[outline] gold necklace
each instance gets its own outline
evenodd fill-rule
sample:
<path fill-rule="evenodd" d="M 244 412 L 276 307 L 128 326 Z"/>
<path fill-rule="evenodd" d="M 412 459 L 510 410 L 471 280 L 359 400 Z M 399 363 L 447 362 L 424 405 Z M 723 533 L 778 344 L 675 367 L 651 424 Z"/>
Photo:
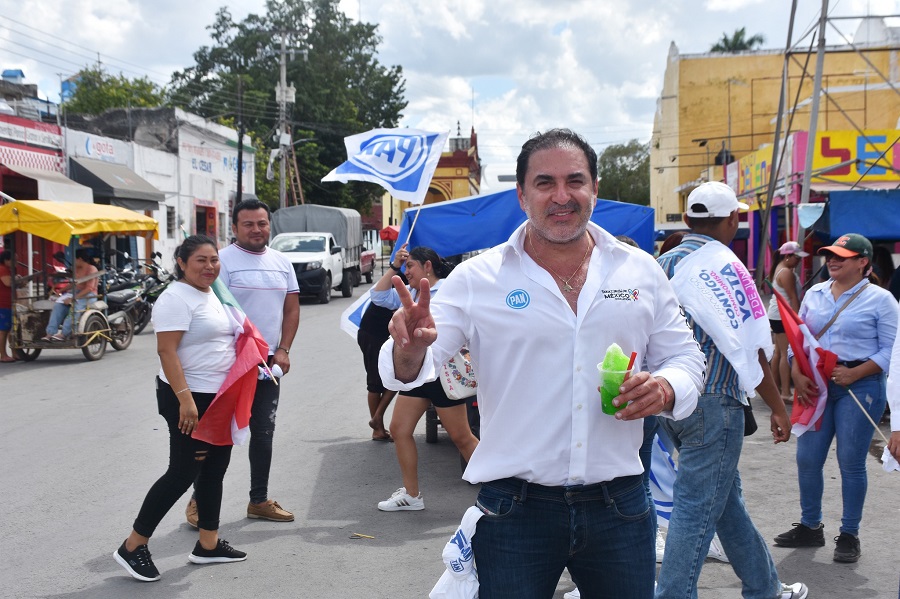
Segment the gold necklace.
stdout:
<path fill-rule="evenodd" d="M 568 282 L 577 275 L 593 247 L 589 239 L 587 246 L 586 252 L 580 261 L 577 268 L 568 278 L 564 278 L 546 264 L 539 256 L 535 248 L 530 233 L 528 237 L 529 244 L 539 263 L 552 273 L 564 283 L 563 290 L 565 292 L 573 292 L 575 289 Z"/>

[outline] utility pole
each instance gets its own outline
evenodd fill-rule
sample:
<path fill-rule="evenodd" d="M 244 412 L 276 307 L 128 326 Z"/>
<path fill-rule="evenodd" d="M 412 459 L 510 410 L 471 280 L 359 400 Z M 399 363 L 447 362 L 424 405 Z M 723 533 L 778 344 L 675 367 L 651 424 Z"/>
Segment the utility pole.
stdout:
<path fill-rule="evenodd" d="M 286 90 L 287 86 L 286 79 L 286 32 L 281 30 L 280 65 L 279 106 L 279 114 L 280 130 L 279 141 L 280 155 L 279 200 L 279 207 L 283 209 L 286 205 L 286 159 L 287 147 L 290 143 L 289 138 L 285 144 L 287 135 L 286 113 Z"/>
<path fill-rule="evenodd" d="M 237 98 L 238 106 L 238 133 L 237 156 L 237 168 L 236 197 L 235 206 L 243 199 L 242 195 L 243 145 L 243 140 L 244 132 L 242 110 L 242 79 L 239 75 L 238 80 L 238 94 Z M 233 215 L 233 207 L 232 208 Z"/>
<path fill-rule="evenodd" d="M 280 29 L 280 82 L 276 92 L 276 96 L 279 103 L 279 134 L 278 138 L 280 165 L 279 190 L 279 208 L 286 207 L 286 161 L 292 145 L 292 141 L 287 122 L 287 103 L 295 103 L 296 89 L 292 86 L 288 87 L 286 79 L 287 50 L 286 38 L 289 33 L 298 33 Z M 291 49 L 292 57 L 295 50 Z M 303 54 L 306 55 L 306 50 L 302 50 Z"/>

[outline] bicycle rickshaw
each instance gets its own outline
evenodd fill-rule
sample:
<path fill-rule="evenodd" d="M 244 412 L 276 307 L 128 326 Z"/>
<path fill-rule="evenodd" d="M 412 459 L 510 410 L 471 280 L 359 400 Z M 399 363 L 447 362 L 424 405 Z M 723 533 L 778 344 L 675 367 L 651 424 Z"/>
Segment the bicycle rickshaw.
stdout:
<path fill-rule="evenodd" d="M 108 342 L 118 351 L 127 348 L 133 336 L 134 325 L 129 314 L 121 311 L 107 315 L 107 302 L 97 299 L 83 310 L 77 310 L 72 301 L 67 318 L 74 319 L 71 336 L 63 341 L 42 341 L 62 281 L 70 288 L 89 279 L 74 279 L 74 272 L 48 272 L 48 258 L 54 250 L 47 245 L 57 244 L 69 247 L 72 256 L 77 248 L 99 247 L 101 263 L 98 271 L 89 278 L 105 275 L 106 258 L 102 242 L 112 235 L 143 236 L 158 239 L 158 223 L 154 219 L 120 207 L 96 204 L 41 201 L 17 201 L 3 194 L 9 202 L 0 207 L 0 236 L 11 234 L 30 234 L 31 238 L 17 236 L 10 248 L 14 270 L 24 267 L 28 272 L 27 276 L 17 278 L 17 284 L 13 285 L 13 318 L 10 341 L 17 358 L 26 361 L 34 361 L 44 349 L 81 349 L 86 359 L 92 361 L 102 359 Z M 21 242 L 29 255 L 25 262 L 16 262 L 16 251 Z M 102 243 L 88 247 L 85 242 L 94 241 L 99 237 Z M 16 289 L 24 283 L 24 294 Z M 98 297 L 104 298 L 101 287 Z M 35 267 L 35 255 L 39 261 Z M 40 246 L 36 251 L 35 242 Z"/>

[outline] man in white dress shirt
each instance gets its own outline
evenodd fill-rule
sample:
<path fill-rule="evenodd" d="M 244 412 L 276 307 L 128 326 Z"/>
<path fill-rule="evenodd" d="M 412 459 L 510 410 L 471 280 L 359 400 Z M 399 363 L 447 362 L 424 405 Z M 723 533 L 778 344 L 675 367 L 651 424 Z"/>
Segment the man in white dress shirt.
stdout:
<path fill-rule="evenodd" d="M 693 412 L 706 365 L 666 277 L 650 255 L 622 243 L 590 221 L 597 194 L 597 157 L 585 140 L 569 130 L 554 130 L 535 136 L 524 145 L 517 161 L 517 192 L 528 219 L 506 243 L 461 264 L 447 278 L 433 305 L 426 291 L 415 304 L 400 282 L 394 281 L 404 303 L 390 324 L 392 336 L 380 354 L 380 371 L 388 388 L 406 390 L 436 377 L 437 368 L 465 344 L 470 350 L 478 374 L 481 439 L 463 478 L 482 485 L 477 504 L 483 512 L 472 541 L 482 599 L 547 599 L 553 596 L 562 570 L 568 568 L 583 597 L 652 598 L 655 573 L 655 544 L 652 514 L 641 479 L 642 417 L 658 414 L 677 419 Z M 627 406 L 612 417 L 601 412 L 597 366 L 613 341 L 650 368 L 627 379 L 616 402 Z"/>

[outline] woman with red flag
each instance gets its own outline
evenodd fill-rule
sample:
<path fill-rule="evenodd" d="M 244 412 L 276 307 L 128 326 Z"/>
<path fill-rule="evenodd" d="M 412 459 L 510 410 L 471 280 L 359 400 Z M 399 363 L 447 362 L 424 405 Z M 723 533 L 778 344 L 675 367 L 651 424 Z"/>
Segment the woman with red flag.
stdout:
<path fill-rule="evenodd" d="M 874 430 L 863 410 L 876 422 L 882 417 L 886 403 L 885 374 L 888 369 L 898 321 L 898 304 L 889 292 L 869 282 L 872 265 L 873 249 L 869 239 L 853 233 L 840 236 L 833 245 L 821 248 L 818 253 L 824 256 L 830 279 L 811 288 L 803 299 L 799 314 L 823 349 L 836 354 L 838 360 L 830 374 L 824 408 L 818 427 L 811 428 L 798 437 L 796 454 L 800 492 L 801 518 L 794 528 L 774 538 L 776 545 L 784 547 L 813 547 L 825 545 L 822 503 L 824 488 L 823 468 L 833 440 L 837 439 L 837 454 L 842 486 L 843 512 L 839 536 L 835 537 L 834 562 L 857 562 L 861 554 L 859 530 L 867 487 L 866 459 Z M 820 388 L 802 372 L 796 358 L 791 369 L 799 403 L 804 407 L 820 395 Z"/>
<path fill-rule="evenodd" d="M 176 251 L 176 281 L 165 290 L 155 304 L 152 317 L 161 367 L 157 380 L 157 398 L 159 412 L 167 422 L 170 439 L 169 467 L 149 490 L 128 537 L 112 556 L 135 579 L 143 581 L 159 580 L 160 575 L 151 558 L 147 543 L 163 517 L 196 479 L 196 498 L 199 515 L 199 539 L 188 559 L 197 564 L 243 561 L 247 553 L 236 550 L 218 536 L 223 479 L 230 461 L 231 445 L 213 445 L 193 438 L 192 433 L 222 385 L 235 361 L 235 329 L 223 305 L 211 288 L 220 271 L 218 251 L 214 240 L 204 235 L 196 235 L 187 238 Z"/>

